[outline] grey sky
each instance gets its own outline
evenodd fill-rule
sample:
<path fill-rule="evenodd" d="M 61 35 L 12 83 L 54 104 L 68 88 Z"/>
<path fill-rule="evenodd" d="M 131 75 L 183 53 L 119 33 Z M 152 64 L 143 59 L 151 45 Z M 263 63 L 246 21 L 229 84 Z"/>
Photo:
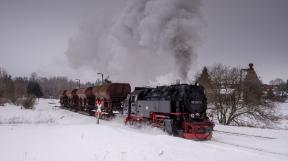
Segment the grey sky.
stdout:
<path fill-rule="evenodd" d="M 71 78 L 84 77 L 83 79 L 93 81 L 97 75 L 87 75 L 87 73 L 96 74 L 91 70 L 85 72 L 85 69 L 73 70 L 67 65 L 67 61 L 64 53 L 68 49 L 68 40 L 77 33 L 80 25 L 92 21 L 95 17 L 105 14 L 117 14 L 125 6 L 125 0 L 31 0 L 0 0 L 0 66 L 5 68 L 14 76 L 21 75 L 19 76 L 28 75 L 34 71 L 43 76 L 65 75 Z M 203 0 L 202 12 L 208 26 L 202 30 L 203 39 L 198 51 L 198 58 L 193 66 L 197 70 L 201 69 L 203 65 L 210 65 L 221 63 L 236 66 L 246 67 L 249 62 L 253 62 L 263 81 L 267 82 L 273 78 L 280 77 L 284 79 L 288 79 L 287 71 L 288 67 L 288 0 Z"/>

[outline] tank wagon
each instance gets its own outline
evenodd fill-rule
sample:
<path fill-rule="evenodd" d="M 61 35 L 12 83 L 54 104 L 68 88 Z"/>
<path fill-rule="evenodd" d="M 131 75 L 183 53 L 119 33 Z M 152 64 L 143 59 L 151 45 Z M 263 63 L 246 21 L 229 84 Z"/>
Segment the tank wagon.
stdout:
<path fill-rule="evenodd" d="M 210 139 L 212 135 L 214 124 L 206 115 L 207 105 L 207 99 L 204 93 L 204 87 L 196 85 L 180 84 L 175 85 L 165 86 L 159 86 L 155 88 L 144 88 L 146 87 L 137 88 L 131 93 L 127 97 L 124 103 L 124 107 L 127 112 L 127 116 L 124 123 L 131 123 L 129 124 L 148 122 L 157 127 L 161 128 L 171 135 L 183 137 L 189 139 L 197 139 L 201 140 Z"/>

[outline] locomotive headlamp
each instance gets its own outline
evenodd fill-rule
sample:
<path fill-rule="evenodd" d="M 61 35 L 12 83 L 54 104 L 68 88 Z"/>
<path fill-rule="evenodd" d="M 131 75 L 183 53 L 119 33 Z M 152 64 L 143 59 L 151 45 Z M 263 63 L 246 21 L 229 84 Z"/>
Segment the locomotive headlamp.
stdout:
<path fill-rule="evenodd" d="M 198 113 L 194 114 L 198 117 L 201 115 Z"/>
<path fill-rule="evenodd" d="M 191 114 L 190 115 L 191 118 L 195 118 L 195 116 L 193 113 Z"/>

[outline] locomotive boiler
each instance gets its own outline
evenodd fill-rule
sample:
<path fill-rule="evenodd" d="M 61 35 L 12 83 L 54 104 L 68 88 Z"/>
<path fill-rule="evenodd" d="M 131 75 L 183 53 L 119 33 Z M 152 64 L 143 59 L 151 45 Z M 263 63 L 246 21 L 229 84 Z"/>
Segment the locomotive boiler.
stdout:
<path fill-rule="evenodd" d="M 201 140 L 206 139 L 210 139 L 212 135 L 214 124 L 206 115 L 207 105 L 207 99 L 204 93 L 204 89 L 202 86 L 186 84 L 176 84 L 178 85 L 163 86 L 159 86 L 155 88 L 137 87 L 135 89 L 132 93 L 130 93 L 124 103 L 124 107 L 127 112 L 127 116 L 124 123 L 148 122 L 155 126 L 162 128 L 168 133 L 172 135 L 179 136 L 189 139 L 197 139 Z"/>

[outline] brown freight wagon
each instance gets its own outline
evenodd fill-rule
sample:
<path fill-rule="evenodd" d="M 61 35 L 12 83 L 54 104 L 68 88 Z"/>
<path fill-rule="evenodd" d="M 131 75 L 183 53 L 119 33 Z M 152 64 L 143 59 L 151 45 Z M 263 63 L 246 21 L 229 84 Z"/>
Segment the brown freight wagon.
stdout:
<path fill-rule="evenodd" d="M 65 107 L 68 106 L 68 100 L 67 91 L 69 90 L 65 90 L 61 92 L 60 99 L 60 105 Z"/>
<path fill-rule="evenodd" d="M 78 104 L 78 105 L 80 109 L 81 110 L 86 111 L 90 111 L 94 109 L 95 107 L 96 98 L 94 94 L 93 93 L 93 87 L 88 87 L 86 88 L 82 88 L 78 89 L 76 93 L 79 99 Z"/>
<path fill-rule="evenodd" d="M 102 107 L 102 111 L 108 114 L 114 114 L 112 113 L 117 111 L 122 113 L 123 109 L 121 106 L 121 103 L 127 96 L 131 91 L 131 89 L 130 84 L 126 83 L 109 83 L 111 84 L 106 84 L 99 86 L 95 86 L 93 89 L 93 94 L 95 95 L 96 99 L 99 99 L 104 98 L 104 107 Z"/>
<path fill-rule="evenodd" d="M 74 108 L 78 107 L 79 99 L 78 95 L 77 94 L 77 89 L 72 89 L 74 90 L 68 90 L 66 93 L 66 94 L 68 97 L 68 108 Z"/>
<path fill-rule="evenodd" d="M 68 100 L 67 101 L 68 104 L 66 104 L 68 105 L 64 107 L 69 107 L 70 105 L 72 95 L 71 94 L 72 90 L 67 90 L 65 94 L 66 94 Z"/>

